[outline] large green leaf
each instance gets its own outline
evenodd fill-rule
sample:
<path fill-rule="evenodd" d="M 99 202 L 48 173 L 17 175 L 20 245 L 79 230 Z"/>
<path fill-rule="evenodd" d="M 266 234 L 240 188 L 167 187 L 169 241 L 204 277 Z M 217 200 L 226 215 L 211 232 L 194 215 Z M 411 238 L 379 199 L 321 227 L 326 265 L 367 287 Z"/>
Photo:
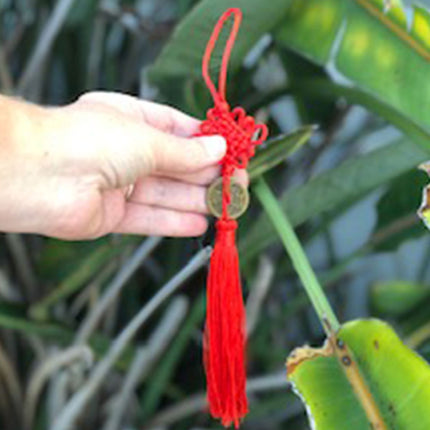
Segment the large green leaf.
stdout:
<path fill-rule="evenodd" d="M 426 361 L 404 345 L 389 325 L 381 321 L 373 319 L 352 321 L 342 326 L 338 336 L 351 350 L 361 373 L 387 429 L 394 430 L 426 430 L 430 428 L 430 415 L 428 406 L 430 402 L 430 369 Z M 325 348 L 317 350 L 307 347 L 296 350 L 287 363 L 288 377 L 306 405 L 309 416 L 315 430 L 373 430 L 362 406 L 351 386 L 342 367 L 348 366 L 348 360 L 343 365 L 335 355 L 333 343 L 327 343 Z"/>
<path fill-rule="evenodd" d="M 430 126 L 430 82 L 428 78 L 430 71 L 430 11 L 416 5 L 411 12 L 412 26 L 408 27 L 405 10 L 401 0 L 388 2 L 383 0 L 293 0 L 287 15 L 277 36 L 278 41 L 319 64 L 330 64 L 340 74 L 365 91 L 382 100 L 399 111 L 412 120 L 425 126 Z"/>
<path fill-rule="evenodd" d="M 176 28 L 171 38 L 164 48 L 151 70 L 150 77 L 157 82 L 163 79 L 186 76 L 201 76 L 201 61 L 206 44 L 212 32 L 214 24 L 222 13 L 230 7 L 237 7 L 242 10 L 244 17 L 231 58 L 231 68 L 234 69 L 241 61 L 250 49 L 258 40 L 264 34 L 280 23 L 288 7 L 290 0 L 273 0 L 269 2 L 263 2 L 259 0 L 201 0 L 180 23 Z M 213 59 L 219 60 L 224 38 L 221 38 L 214 52 Z"/>
<path fill-rule="evenodd" d="M 335 97 L 340 97 L 347 100 L 351 104 L 359 104 L 393 124 L 414 142 L 424 148 L 429 155 L 430 151 L 430 133 L 412 119 L 386 103 L 361 90 L 347 86 L 334 84 L 324 79 L 308 79 L 294 84 L 291 89 L 295 94 L 302 93 L 317 95 L 323 98 L 333 99 Z"/>
<path fill-rule="evenodd" d="M 355 201 L 390 180 L 409 170 L 424 160 L 426 156 L 424 151 L 406 141 L 390 145 L 347 161 L 337 167 L 314 178 L 302 186 L 290 189 L 280 197 L 280 202 L 292 223 L 296 226 L 316 215 Z M 266 215 L 262 215 L 254 224 L 253 227 L 240 244 L 243 261 L 259 254 L 264 248 L 279 239 Z"/>

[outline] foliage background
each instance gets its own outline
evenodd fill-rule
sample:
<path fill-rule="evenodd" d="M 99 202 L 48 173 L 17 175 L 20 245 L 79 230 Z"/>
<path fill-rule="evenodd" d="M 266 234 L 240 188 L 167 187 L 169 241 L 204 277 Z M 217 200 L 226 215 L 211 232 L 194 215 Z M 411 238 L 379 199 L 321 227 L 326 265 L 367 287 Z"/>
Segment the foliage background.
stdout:
<path fill-rule="evenodd" d="M 202 264 L 176 284 L 174 294 L 156 307 L 119 359 L 109 364 L 107 377 L 97 383 L 84 408 L 79 426 L 83 429 L 187 429 L 220 428 L 203 411 L 204 381 L 201 363 L 201 337 L 203 305 L 205 246 L 213 241 L 211 231 L 205 237 L 191 240 L 111 237 L 88 243 L 70 243 L 34 236 L 2 235 L 0 253 L 0 402 L 1 428 L 47 429 L 74 393 L 84 389 L 94 373 L 94 361 L 113 357 L 109 346 L 120 338 L 133 316 L 153 302 L 172 277 L 184 275 L 184 266 L 197 253 Z M 428 262 L 430 247 L 427 234 L 415 214 L 427 177 L 415 167 L 428 156 L 394 114 L 385 111 L 375 116 L 368 108 L 377 101 L 366 99 L 366 108 L 350 102 L 347 95 L 330 90 L 331 83 L 325 69 L 266 33 L 276 34 L 285 23 L 280 13 L 277 22 L 264 21 L 246 36 L 257 43 L 232 73 L 229 97 L 233 104 L 241 104 L 268 123 L 273 137 L 307 124 L 319 124 L 309 143 L 265 176 L 284 202 L 340 320 L 374 315 L 388 319 L 408 344 L 430 358 L 430 296 Z M 63 104 L 73 101 L 82 92 L 95 89 L 121 91 L 171 104 L 201 118 L 211 102 L 197 73 L 174 76 L 178 70 L 151 69 L 178 24 L 199 1 L 187 0 L 57 0 L 1 0 L 0 5 L 0 91 L 45 104 Z M 303 343 L 320 344 L 324 335 L 283 250 L 261 213 L 260 205 L 255 201 L 242 223 L 240 244 L 250 326 L 249 362 L 251 413 L 243 425 L 243 429 L 308 429 L 303 407 L 286 384 L 283 363 L 290 350 Z M 103 296 L 116 289 L 121 291 L 105 308 L 100 323 L 87 334 L 90 348 L 82 340 L 82 329 L 97 313 Z M 202 55 L 192 47 L 203 43 L 196 28 L 196 40 L 182 47 L 194 59 Z M 275 17 L 278 13 L 278 1 L 265 6 Z M 47 42 L 47 29 L 57 30 L 52 45 Z M 61 11 L 71 6 L 62 22 Z M 205 23 L 209 30 L 214 20 Z"/>

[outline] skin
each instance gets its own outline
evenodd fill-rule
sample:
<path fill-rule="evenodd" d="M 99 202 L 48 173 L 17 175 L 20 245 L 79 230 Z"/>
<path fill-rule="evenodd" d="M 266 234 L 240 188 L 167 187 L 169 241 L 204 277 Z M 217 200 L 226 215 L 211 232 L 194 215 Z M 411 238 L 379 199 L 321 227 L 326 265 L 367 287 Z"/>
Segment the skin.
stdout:
<path fill-rule="evenodd" d="M 113 232 L 147 235 L 178 236 L 199 236 L 207 230 L 205 195 L 207 187 L 219 174 L 219 163 L 226 151 L 226 141 L 220 136 L 191 137 L 198 132 L 200 121 L 170 107 L 137 99 L 123 94 L 98 92 L 85 94 L 72 104 L 61 107 L 47 108 L 0 96 L 0 230 L 6 232 L 34 233 L 70 240 L 93 239 Z M 246 173 L 238 170 L 237 179 L 244 184 L 248 183 Z"/>

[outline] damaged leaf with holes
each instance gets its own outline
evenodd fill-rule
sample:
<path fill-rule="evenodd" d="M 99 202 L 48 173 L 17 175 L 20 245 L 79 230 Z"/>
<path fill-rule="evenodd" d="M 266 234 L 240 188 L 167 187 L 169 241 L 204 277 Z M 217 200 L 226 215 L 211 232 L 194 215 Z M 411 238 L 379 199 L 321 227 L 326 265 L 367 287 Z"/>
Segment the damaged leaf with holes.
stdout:
<path fill-rule="evenodd" d="M 381 415 L 385 426 L 376 430 L 428 430 L 430 426 L 430 367 L 419 355 L 405 346 L 390 326 L 381 320 L 371 319 L 351 321 L 343 325 L 338 334 L 338 343 L 348 345 Z M 299 348 L 292 353 L 287 362 L 288 378 L 292 383 L 295 390 L 306 404 L 309 418 L 315 430 L 372 430 L 371 426 L 364 410 L 345 375 L 344 367 L 352 364 L 348 360 L 340 360 L 333 349 L 340 347 L 327 341 L 323 348 L 318 349 L 307 347 Z"/>

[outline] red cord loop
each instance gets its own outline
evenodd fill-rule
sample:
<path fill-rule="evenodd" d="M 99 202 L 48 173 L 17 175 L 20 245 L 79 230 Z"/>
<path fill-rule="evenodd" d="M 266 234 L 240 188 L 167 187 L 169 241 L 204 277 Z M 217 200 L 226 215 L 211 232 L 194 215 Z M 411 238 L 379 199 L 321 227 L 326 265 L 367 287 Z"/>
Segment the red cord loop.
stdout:
<path fill-rule="evenodd" d="M 226 100 L 226 84 L 228 63 L 230 58 L 231 53 L 239 28 L 242 18 L 242 13 L 240 9 L 236 8 L 230 8 L 219 19 L 207 44 L 203 59 L 202 68 L 202 72 L 204 80 L 214 99 L 215 105 L 219 105 Z M 234 22 L 223 54 L 221 67 L 218 84 L 218 91 L 216 88 L 210 77 L 209 70 L 209 65 L 211 56 L 222 29 L 225 23 L 231 15 L 234 15 Z"/>

